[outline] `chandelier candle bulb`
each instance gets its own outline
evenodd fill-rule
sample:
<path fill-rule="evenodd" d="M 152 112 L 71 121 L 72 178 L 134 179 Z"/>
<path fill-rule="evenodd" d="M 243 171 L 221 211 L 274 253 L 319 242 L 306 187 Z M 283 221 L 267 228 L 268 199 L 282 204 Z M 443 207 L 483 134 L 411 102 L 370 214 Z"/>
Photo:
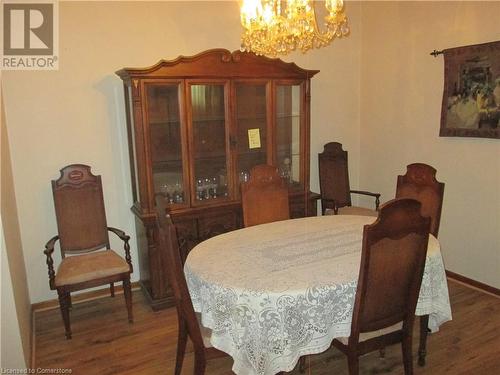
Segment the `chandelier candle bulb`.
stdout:
<path fill-rule="evenodd" d="M 300 50 L 304 53 L 313 48 L 320 48 L 330 44 L 332 40 L 349 34 L 348 19 L 344 12 L 344 5 L 342 0 L 326 0 L 324 5 L 329 14 L 325 18 L 325 31 L 321 32 L 317 24 L 314 3 L 310 0 L 289 0 L 285 1 L 279 0 L 243 0 L 240 10 L 241 22 L 244 29 L 242 37 L 241 51 L 253 52 L 258 55 L 265 55 L 273 57 L 284 55 L 296 50 Z"/>

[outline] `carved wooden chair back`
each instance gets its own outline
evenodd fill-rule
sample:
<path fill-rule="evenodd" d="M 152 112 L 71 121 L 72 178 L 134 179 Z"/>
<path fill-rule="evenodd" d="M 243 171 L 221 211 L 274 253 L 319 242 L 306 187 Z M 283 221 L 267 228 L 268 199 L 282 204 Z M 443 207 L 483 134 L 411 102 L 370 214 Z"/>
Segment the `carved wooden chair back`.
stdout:
<path fill-rule="evenodd" d="M 285 182 L 280 176 L 276 167 L 262 164 L 253 167 L 250 172 L 250 177 L 249 181 L 241 184 L 242 205 L 244 226 L 246 227 L 282 220 L 290 219 L 288 189 Z"/>
<path fill-rule="evenodd" d="M 74 254 L 90 252 L 98 249 L 110 247 L 103 196 L 101 177 L 92 174 L 88 165 L 74 164 L 61 169 L 61 177 L 57 180 L 52 180 L 52 188 L 62 256 L 64 258 L 66 254 Z"/>
<path fill-rule="evenodd" d="M 445 184 L 436 180 L 436 169 L 429 165 L 421 163 L 415 163 L 407 166 L 407 171 L 405 175 L 399 175 L 397 179 L 396 198 L 412 198 L 418 200 L 422 205 L 422 215 L 431 217 L 431 228 L 430 233 L 437 237 L 439 229 L 443 200 Z"/>
<path fill-rule="evenodd" d="M 325 143 L 323 152 L 318 154 L 319 172 L 320 188 L 322 203 L 322 207 L 333 208 L 333 202 L 336 202 L 337 207 L 351 206 L 351 200 L 348 167 L 348 152 L 342 149 L 342 143 L 334 142 Z"/>
<path fill-rule="evenodd" d="M 397 343 L 402 343 L 405 375 L 413 374 L 412 353 L 411 348 L 414 316 L 425 265 L 430 225 L 430 218 L 422 216 L 420 212 L 421 203 L 413 199 L 394 199 L 381 206 L 378 218 L 373 224 L 364 227 L 360 270 L 351 324 L 351 333 L 348 339 L 335 339 L 332 344 L 348 355 L 349 375 L 359 374 L 358 356 Z"/>

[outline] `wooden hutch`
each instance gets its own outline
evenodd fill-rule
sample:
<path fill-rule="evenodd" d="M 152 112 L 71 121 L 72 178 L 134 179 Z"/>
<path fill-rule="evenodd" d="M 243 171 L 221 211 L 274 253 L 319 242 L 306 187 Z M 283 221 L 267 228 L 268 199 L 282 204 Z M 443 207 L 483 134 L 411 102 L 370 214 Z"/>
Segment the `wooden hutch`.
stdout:
<path fill-rule="evenodd" d="M 290 213 L 293 218 L 316 214 L 316 202 L 318 195 L 309 191 L 310 139 L 310 79 L 319 71 L 302 69 L 293 64 L 244 52 L 212 49 L 191 57 L 181 56 L 171 61 L 163 60 L 149 68 L 126 68 L 117 72 L 124 82 L 127 117 L 127 125 L 134 204 L 131 208 L 136 218 L 141 285 L 153 308 L 157 309 L 172 305 L 163 257 L 156 245 L 154 203 L 156 194 L 162 195 L 166 200 L 182 244 L 184 259 L 192 247 L 204 239 L 242 227 L 242 221 L 239 186 L 254 165 L 265 163 L 279 166 L 281 175 L 289 183 Z"/>

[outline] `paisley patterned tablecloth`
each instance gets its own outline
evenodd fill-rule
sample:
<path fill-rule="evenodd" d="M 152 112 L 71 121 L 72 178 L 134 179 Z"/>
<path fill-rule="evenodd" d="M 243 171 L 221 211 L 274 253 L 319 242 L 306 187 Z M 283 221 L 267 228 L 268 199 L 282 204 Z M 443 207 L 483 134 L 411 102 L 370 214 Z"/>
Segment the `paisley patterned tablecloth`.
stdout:
<path fill-rule="evenodd" d="M 231 355 L 234 360 L 233 371 L 237 374 L 272 374 L 293 369 L 300 356 L 321 352 L 329 348 L 333 338 L 349 336 L 354 299 L 359 271 L 363 226 L 374 221 L 374 217 L 342 215 L 333 215 L 289 220 L 251 227 L 216 236 L 197 245 L 189 254 L 184 269 L 190 293 L 195 310 L 200 313 L 203 326 L 212 329 L 210 340 L 213 346 Z M 452 319 L 446 277 L 438 240 L 430 236 L 427 258 L 416 315 L 430 314 L 429 328 L 435 332 L 442 323 Z"/>

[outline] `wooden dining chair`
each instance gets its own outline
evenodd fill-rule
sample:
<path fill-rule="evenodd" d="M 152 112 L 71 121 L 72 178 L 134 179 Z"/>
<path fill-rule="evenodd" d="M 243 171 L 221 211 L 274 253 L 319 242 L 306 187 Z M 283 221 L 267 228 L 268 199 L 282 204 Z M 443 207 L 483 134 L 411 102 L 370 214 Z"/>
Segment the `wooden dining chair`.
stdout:
<path fill-rule="evenodd" d="M 342 149 L 342 144 L 335 142 L 331 142 L 324 145 L 324 151 L 318 154 L 320 189 L 322 210 L 322 214 L 348 214 L 353 215 L 376 216 L 380 201 L 380 194 L 367 191 L 351 190 L 349 181 L 348 162 L 348 152 Z M 365 207 L 352 206 L 351 194 L 355 194 L 369 196 L 375 198 L 375 205 L 373 210 Z"/>
<path fill-rule="evenodd" d="M 58 234 L 48 241 L 44 251 L 48 268 L 50 290 L 57 290 L 67 340 L 72 338 L 70 323 L 69 309 L 71 305 L 71 292 L 109 284 L 111 296 L 114 296 L 114 283 L 122 281 L 129 322 L 133 322 L 130 275 L 133 271 L 131 260 L 129 241 L 130 237 L 121 230 L 107 226 L 102 187 L 101 177 L 93 175 L 89 166 L 78 164 L 73 164 L 62 168 L 60 178 L 52 181 L 52 187 L 58 231 Z M 108 231 L 112 232 L 124 242 L 125 259 L 118 255 L 115 251 L 111 250 Z M 59 239 L 62 260 L 56 273 L 52 256 L 55 245 Z"/>
<path fill-rule="evenodd" d="M 430 233 L 437 238 L 439 230 L 445 184 L 436 180 L 436 169 L 429 165 L 421 163 L 414 163 L 407 166 L 407 171 L 405 175 L 399 175 L 397 179 L 396 198 L 412 198 L 418 200 L 422 205 L 421 209 L 423 216 L 427 216 L 431 218 L 431 224 Z M 425 365 L 427 335 L 428 335 L 428 327 L 429 315 L 424 315 L 420 317 L 420 333 L 419 352 L 418 362 L 421 367 Z"/>
<path fill-rule="evenodd" d="M 404 369 L 406 375 L 413 374 L 412 353 L 412 335 L 415 312 L 425 265 L 430 225 L 430 219 L 422 216 L 420 212 L 421 203 L 412 199 L 394 199 L 381 206 L 378 218 L 373 224 L 364 226 L 360 269 L 353 311 L 350 337 L 334 339 L 332 344 L 348 356 L 349 375 L 357 375 L 359 371 L 359 356 L 386 346 L 398 343 L 402 343 Z"/>
<path fill-rule="evenodd" d="M 204 375 L 207 360 L 220 357 L 227 356 L 227 354 L 212 347 L 210 341 L 210 337 L 211 331 L 201 325 L 194 310 L 184 274 L 182 262 L 180 254 L 176 229 L 167 211 L 164 197 L 156 196 L 156 224 L 158 235 L 159 251 L 165 254 L 166 264 L 163 266 L 168 270 L 167 274 L 169 283 L 172 289 L 178 317 L 178 336 L 177 351 L 175 369 L 175 375 L 180 375 L 183 363 L 188 336 L 191 340 L 194 347 L 195 362 L 193 375 Z"/>
<path fill-rule="evenodd" d="M 286 183 L 280 176 L 277 168 L 273 166 L 263 164 L 255 166 L 251 169 L 249 181 L 241 184 L 241 190 L 243 217 L 244 226 L 247 227 L 260 224 L 289 219 L 290 219 L 288 189 Z"/>

